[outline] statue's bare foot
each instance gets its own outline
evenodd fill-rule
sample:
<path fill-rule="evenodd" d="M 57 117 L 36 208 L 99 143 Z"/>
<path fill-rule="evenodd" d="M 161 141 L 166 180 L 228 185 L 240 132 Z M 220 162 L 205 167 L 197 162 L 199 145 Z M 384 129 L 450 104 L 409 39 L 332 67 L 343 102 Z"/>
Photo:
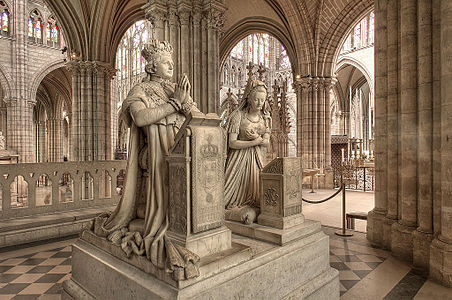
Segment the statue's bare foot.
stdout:
<path fill-rule="evenodd" d="M 227 209 L 225 213 L 225 219 L 233 221 L 242 222 L 249 225 L 255 222 L 259 213 L 259 208 L 252 207 L 248 206 L 244 206 L 240 207 L 236 207 L 231 209 Z"/>

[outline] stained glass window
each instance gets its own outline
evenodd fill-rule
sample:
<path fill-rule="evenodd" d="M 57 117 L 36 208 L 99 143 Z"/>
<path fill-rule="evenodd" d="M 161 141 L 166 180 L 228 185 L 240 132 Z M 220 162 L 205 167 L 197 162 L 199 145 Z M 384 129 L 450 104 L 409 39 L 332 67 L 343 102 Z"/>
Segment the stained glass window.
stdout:
<path fill-rule="evenodd" d="M 342 48 L 342 52 L 348 51 L 353 50 L 351 51 L 362 49 L 360 48 L 366 47 L 374 43 L 374 26 L 375 26 L 374 22 L 375 16 L 373 10 L 365 17 L 354 27 L 352 31 L 347 37 Z"/>
<path fill-rule="evenodd" d="M 46 28 L 46 30 L 47 44 L 50 46 L 59 47 L 59 36 L 58 27 L 56 21 L 54 17 L 50 17 L 48 20 Z"/>
<path fill-rule="evenodd" d="M 259 51 L 258 53 L 259 41 L 257 34 L 253 35 L 253 62 L 254 64 L 258 64 L 259 63 L 258 56 Z"/>
<path fill-rule="evenodd" d="M 360 23 L 355 27 L 354 32 L 354 42 L 353 46 L 357 48 L 361 46 L 361 23 Z"/>
<path fill-rule="evenodd" d="M 28 36 L 29 38 L 33 38 L 34 36 L 34 32 L 33 19 L 30 17 L 28 20 Z"/>
<path fill-rule="evenodd" d="M 116 68 L 118 71 L 117 75 L 114 80 L 114 85 L 121 89 L 118 93 L 119 97 L 119 104 L 128 93 L 132 85 L 143 77 L 145 73 L 146 60 L 141 56 L 141 51 L 149 37 L 149 33 L 148 28 L 151 28 L 145 23 L 148 21 L 141 20 L 132 25 L 125 33 L 118 47 L 116 55 Z"/>
<path fill-rule="evenodd" d="M 374 43 L 374 21 L 375 17 L 374 12 L 371 12 L 369 18 L 369 43 Z"/>
<path fill-rule="evenodd" d="M 244 40 L 242 40 L 232 49 L 231 53 L 232 58 L 243 59 L 244 53 Z"/>
<path fill-rule="evenodd" d="M 368 18 L 364 18 L 361 22 L 361 27 L 362 37 L 363 45 L 361 46 L 367 46 L 368 36 Z"/>
<path fill-rule="evenodd" d="M 287 51 L 283 45 L 281 45 L 280 65 L 280 69 L 287 69 L 291 68 L 290 62 L 289 58 L 287 54 Z"/>
<path fill-rule="evenodd" d="M 270 48 L 269 39 L 269 35 L 264 33 L 262 37 L 263 39 L 264 57 L 262 61 L 265 66 L 268 67 L 269 67 L 269 56 Z"/>
<path fill-rule="evenodd" d="M 30 14 L 28 22 L 28 36 L 30 41 L 42 43 L 42 22 L 40 13 L 36 10 L 35 10 Z"/>
<path fill-rule="evenodd" d="M 10 28 L 9 27 L 9 11 L 4 1 L 0 1 L 0 34 L 4 36 L 8 36 Z"/>

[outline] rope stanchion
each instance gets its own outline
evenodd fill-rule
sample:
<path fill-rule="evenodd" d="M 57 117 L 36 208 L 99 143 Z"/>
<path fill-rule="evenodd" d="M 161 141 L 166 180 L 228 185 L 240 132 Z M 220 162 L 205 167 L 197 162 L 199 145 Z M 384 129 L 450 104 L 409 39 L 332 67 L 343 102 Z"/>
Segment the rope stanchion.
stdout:
<path fill-rule="evenodd" d="M 333 198 L 337 195 L 342 191 L 343 188 L 342 185 L 340 189 L 330 196 L 328 198 L 316 201 L 306 199 L 302 197 L 302 201 L 312 204 L 319 204 L 327 201 Z"/>
<path fill-rule="evenodd" d="M 349 164 L 343 164 L 341 170 L 341 178 L 342 200 L 342 229 L 335 232 L 336 235 L 344 237 L 348 237 L 353 236 L 352 232 L 346 230 L 346 190 L 345 188 L 346 184 L 345 182 L 350 180 L 351 176 L 350 175 L 351 165 Z"/>

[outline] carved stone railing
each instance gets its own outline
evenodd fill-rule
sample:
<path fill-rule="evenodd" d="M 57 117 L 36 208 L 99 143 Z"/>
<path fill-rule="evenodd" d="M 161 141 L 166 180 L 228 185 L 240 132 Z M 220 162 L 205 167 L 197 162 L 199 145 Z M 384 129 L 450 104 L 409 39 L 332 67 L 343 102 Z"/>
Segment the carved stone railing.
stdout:
<path fill-rule="evenodd" d="M 120 199 L 127 161 L 110 161 L 68 162 L 40 163 L 29 163 L 0 165 L 0 220 L 57 212 L 108 205 L 115 205 Z"/>

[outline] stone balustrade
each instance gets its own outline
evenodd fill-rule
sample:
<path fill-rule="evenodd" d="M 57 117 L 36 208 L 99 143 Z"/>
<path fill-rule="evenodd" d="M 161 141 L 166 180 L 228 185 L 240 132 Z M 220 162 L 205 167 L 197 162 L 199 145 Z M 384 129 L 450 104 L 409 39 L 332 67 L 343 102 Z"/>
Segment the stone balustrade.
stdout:
<path fill-rule="evenodd" d="M 110 161 L 64 162 L 40 163 L 28 163 L 0 165 L 0 220 L 51 213 L 116 204 L 119 200 L 127 163 L 127 161 Z"/>

